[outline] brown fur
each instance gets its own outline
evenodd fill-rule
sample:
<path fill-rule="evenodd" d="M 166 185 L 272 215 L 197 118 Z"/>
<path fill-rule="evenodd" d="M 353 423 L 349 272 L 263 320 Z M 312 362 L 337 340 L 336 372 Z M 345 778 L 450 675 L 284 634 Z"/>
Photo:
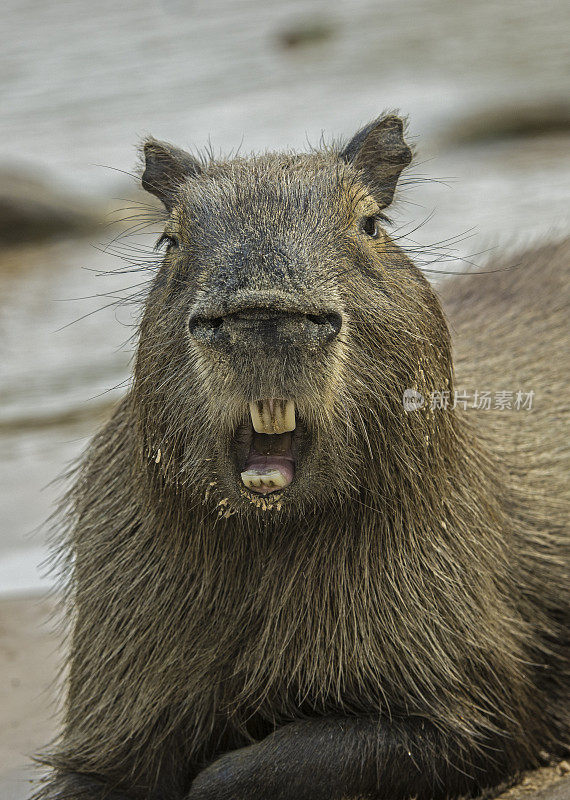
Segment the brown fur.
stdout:
<path fill-rule="evenodd" d="M 568 595 L 563 555 L 568 447 L 563 428 L 568 410 L 563 364 L 567 364 L 568 242 L 536 248 L 503 263 L 517 268 L 492 274 L 460 276 L 443 288 L 457 354 L 454 378 L 449 330 L 439 300 L 423 276 L 382 227 L 378 239 L 366 238 L 358 222 L 389 204 L 398 174 L 409 161 L 400 123 L 391 117 L 369 125 L 341 152 L 338 147 L 305 156 L 273 155 L 204 164 L 152 140 L 147 143 L 144 182 L 168 207 L 167 231 L 181 240 L 166 256 L 146 299 L 132 387 L 107 426 L 94 438 L 65 505 L 73 629 L 66 721 L 60 744 L 47 760 L 55 768 L 42 798 L 241 798 L 440 797 L 479 792 L 538 762 L 541 751 L 560 754 L 568 742 Z M 234 431 L 247 422 L 247 401 L 261 397 L 295 397 L 304 432 L 295 482 L 283 493 L 254 499 L 241 485 L 231 458 Z M 331 345 L 278 348 L 262 328 L 238 334 L 226 347 L 205 347 L 187 334 L 189 320 L 230 319 L 236 303 L 306 315 L 332 309 L 343 316 L 342 330 Z M 533 411 L 403 410 L 403 389 L 453 392 L 453 388 L 536 391 Z"/>

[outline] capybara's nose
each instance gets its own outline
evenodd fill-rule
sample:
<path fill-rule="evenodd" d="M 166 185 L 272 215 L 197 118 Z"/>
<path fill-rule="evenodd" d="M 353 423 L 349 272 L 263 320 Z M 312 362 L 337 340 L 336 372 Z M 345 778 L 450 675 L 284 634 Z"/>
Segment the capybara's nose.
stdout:
<path fill-rule="evenodd" d="M 189 321 L 189 331 L 194 340 L 203 345 L 219 349 L 244 348 L 244 347 L 282 350 L 303 348 L 311 350 L 320 349 L 334 340 L 340 332 L 343 320 L 341 314 L 335 311 L 331 311 L 319 314 L 310 314 L 275 311 L 271 309 L 255 308 L 228 314 L 224 316 L 210 316 L 199 314 L 192 316 Z"/>

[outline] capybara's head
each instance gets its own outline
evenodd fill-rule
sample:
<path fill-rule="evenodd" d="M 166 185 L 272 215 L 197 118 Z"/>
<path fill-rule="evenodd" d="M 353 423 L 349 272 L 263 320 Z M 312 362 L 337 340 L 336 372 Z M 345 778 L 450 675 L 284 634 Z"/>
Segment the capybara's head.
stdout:
<path fill-rule="evenodd" d="M 150 290 L 142 322 L 133 396 L 138 408 L 145 460 L 165 484 L 173 483 L 204 499 L 209 496 L 225 513 L 299 513 L 332 500 L 346 501 L 358 487 L 380 488 L 384 480 L 416 469 L 431 449 L 434 423 L 427 404 L 415 414 L 405 410 L 401 399 L 406 388 L 423 393 L 451 388 L 451 361 L 448 332 L 437 300 L 425 278 L 390 238 L 383 210 L 392 202 L 398 178 L 411 159 L 400 118 L 385 115 L 357 133 L 348 144 L 306 154 L 269 154 L 203 163 L 183 151 L 150 138 L 144 145 L 143 187 L 160 198 L 169 215 L 160 242 L 165 249 L 164 259 Z"/>

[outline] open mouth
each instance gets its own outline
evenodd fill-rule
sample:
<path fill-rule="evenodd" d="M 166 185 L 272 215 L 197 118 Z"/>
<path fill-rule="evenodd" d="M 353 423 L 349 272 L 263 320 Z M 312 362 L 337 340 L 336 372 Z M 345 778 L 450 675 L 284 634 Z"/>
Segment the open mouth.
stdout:
<path fill-rule="evenodd" d="M 283 490 L 292 483 L 295 474 L 296 448 L 295 438 L 297 425 L 294 400 L 288 399 L 265 399 L 249 403 L 251 424 L 241 426 L 236 435 L 239 453 L 239 464 L 242 483 L 251 492 L 263 495 Z"/>

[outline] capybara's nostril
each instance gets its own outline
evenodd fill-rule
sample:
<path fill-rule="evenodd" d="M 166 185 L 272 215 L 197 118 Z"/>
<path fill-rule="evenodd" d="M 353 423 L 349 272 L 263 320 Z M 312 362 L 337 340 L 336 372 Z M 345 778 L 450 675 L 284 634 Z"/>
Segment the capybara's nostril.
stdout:
<path fill-rule="evenodd" d="M 342 315 L 336 312 L 321 314 L 322 315 L 307 314 L 306 319 L 315 326 L 315 334 L 325 343 L 332 341 L 340 332 L 342 325 Z"/>
<path fill-rule="evenodd" d="M 221 327 L 225 318 L 221 317 L 213 317 L 195 316 L 190 318 L 188 325 L 189 332 L 196 340 L 204 342 L 210 341 Z"/>

